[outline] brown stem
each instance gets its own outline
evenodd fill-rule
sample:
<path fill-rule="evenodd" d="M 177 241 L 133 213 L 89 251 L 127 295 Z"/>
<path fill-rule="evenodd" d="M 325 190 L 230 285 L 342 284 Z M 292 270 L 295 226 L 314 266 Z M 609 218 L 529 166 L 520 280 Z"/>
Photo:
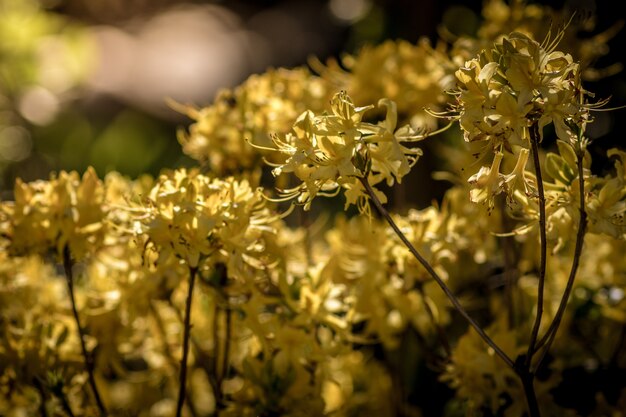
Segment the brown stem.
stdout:
<path fill-rule="evenodd" d="M 193 295 L 193 291 L 198 268 L 189 266 L 189 285 L 185 308 L 183 344 L 183 348 L 179 377 L 179 389 L 176 413 L 176 417 L 181 417 L 182 409 L 185 399 L 187 375 L 187 365 L 189 349 L 189 344 L 191 325 L 191 308 Z"/>
<path fill-rule="evenodd" d="M 216 366 L 216 354 L 215 350 L 212 355 L 208 353 L 202 348 L 197 339 L 190 335 L 190 342 L 191 346 L 194 350 L 194 354 L 197 358 L 196 365 L 202 370 L 203 370 L 210 384 L 216 398 L 219 390 L 217 389 Z M 167 299 L 167 303 L 172 309 L 176 315 L 180 323 L 184 323 L 184 318 L 180 311 L 174 304 L 171 299 Z M 190 399 L 187 393 L 187 400 L 191 407 L 193 403 Z M 213 328 L 217 329 L 215 319 Z M 216 335 L 213 340 L 217 340 Z"/>
<path fill-rule="evenodd" d="M 529 414 L 530 417 L 540 417 L 540 412 L 536 395 L 534 388 L 534 374 L 526 370 L 518 373 L 518 374 L 522 382 L 527 402 Z"/>
<path fill-rule="evenodd" d="M 540 259 L 538 283 L 537 294 L 537 308 L 536 315 L 529 342 L 527 353 L 525 357 L 525 365 L 526 369 L 530 369 L 532 359 L 543 315 L 544 290 L 546 270 L 547 252 L 546 223 L 546 219 L 545 208 L 546 204 L 541 170 L 539 158 L 539 152 L 538 145 L 540 138 L 538 122 L 534 122 L 530 128 L 530 140 L 536 179 L 536 183 L 538 195 L 539 213 L 540 249 Z"/>
<path fill-rule="evenodd" d="M 538 369 L 548 352 L 555 338 L 567 305 L 573 286 L 579 265 L 583 247 L 587 224 L 587 214 L 585 208 L 585 195 L 583 171 L 584 150 L 580 150 L 577 155 L 577 162 L 579 181 L 579 221 L 574 252 L 573 260 L 565 290 L 561 299 L 557 312 L 546 333 L 537 345 L 536 350 L 539 350 L 545 342 L 545 345 L 535 368 Z"/>
<path fill-rule="evenodd" d="M 506 354 L 485 332 L 475 320 L 471 317 L 460 303 L 456 297 L 426 259 L 422 257 L 413 245 L 402 232 L 393 220 L 388 212 L 377 197 L 367 179 L 359 176 L 360 180 L 377 209 L 411 253 L 421 264 L 440 287 L 458 312 L 463 316 L 470 325 L 479 335 L 494 351 L 508 366 L 514 369 L 514 363 Z"/>
<path fill-rule="evenodd" d="M 63 409 L 66 414 L 70 417 L 75 417 L 75 416 L 67 399 L 62 390 L 59 392 L 55 392 L 55 394 L 60 401 Z"/>
<path fill-rule="evenodd" d="M 217 363 L 216 356 L 216 347 L 212 348 L 214 349 L 213 353 L 206 352 L 201 346 L 197 339 L 190 335 L 190 342 L 191 346 L 194 350 L 194 354 L 197 358 L 196 365 L 202 370 L 203 370 L 210 384 L 216 399 L 218 394 L 216 372 Z M 167 299 L 167 303 L 173 310 L 177 316 L 179 321 L 183 324 L 185 319 L 179 310 L 174 304 L 171 299 Z M 214 340 L 217 340 L 217 336 L 215 336 L 217 327 L 217 313 L 214 317 L 213 327 L 214 331 Z"/>
<path fill-rule="evenodd" d="M 40 381 L 36 376 L 34 379 L 33 377 L 33 383 L 39 394 L 40 398 L 40 403 L 39 410 L 42 417 L 48 417 L 48 414 L 46 406 L 47 396 L 43 386 Z"/>
<path fill-rule="evenodd" d="M 163 321 L 157 309 L 151 301 L 150 306 L 150 310 L 152 313 L 154 319 L 161 339 L 163 344 L 164 353 L 170 365 L 175 371 L 179 368 L 173 353 L 167 340 L 167 335 Z M 186 396 L 186 401 L 190 411 L 193 417 L 198 416 L 194 403 L 188 392 Z"/>
<path fill-rule="evenodd" d="M 69 247 L 66 245 L 63 251 L 63 263 L 66 279 L 69 294 L 74 318 L 78 330 L 81 349 L 84 361 L 85 367 L 88 373 L 88 378 L 100 415 L 105 416 L 108 414 L 103 403 L 95 381 L 93 359 L 87 350 L 85 342 L 85 338 L 83 330 L 81 326 L 74 293 L 73 264 Z"/>

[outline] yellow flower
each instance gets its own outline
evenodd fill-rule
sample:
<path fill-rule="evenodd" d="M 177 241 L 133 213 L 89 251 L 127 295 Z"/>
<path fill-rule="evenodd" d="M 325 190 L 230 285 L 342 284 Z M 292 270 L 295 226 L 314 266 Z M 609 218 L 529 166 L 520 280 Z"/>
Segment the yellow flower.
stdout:
<path fill-rule="evenodd" d="M 9 250 L 15 254 L 43 254 L 51 250 L 61 257 L 66 245 L 75 258 L 79 259 L 96 250 L 102 243 L 105 233 L 105 225 L 104 218 L 108 209 L 104 203 L 105 190 L 93 168 L 89 168 L 81 179 L 76 172 L 61 171 L 57 176 L 53 174 L 49 181 L 37 181 L 30 183 L 25 183 L 18 179 L 15 185 L 15 201 L 3 204 L 3 210 L 9 213 L 5 229 L 10 241 Z"/>
<path fill-rule="evenodd" d="M 526 173 L 525 169 L 529 156 L 529 149 L 524 148 L 519 151 L 517 162 L 511 173 L 504 175 L 504 182 L 506 185 L 506 192 L 510 201 L 512 200 L 515 193 L 519 191 L 527 195 L 530 191 L 530 186 L 525 173 Z"/>
<path fill-rule="evenodd" d="M 340 92 L 331 99 L 331 114 L 316 115 L 310 111 L 302 112 L 289 134 L 273 136 L 274 151 L 286 158 L 284 163 L 274 164 L 273 175 L 290 172 L 294 173 L 302 183 L 290 189 L 280 190 L 282 199 L 295 199 L 308 210 L 313 199 L 318 195 L 333 196 L 340 192 L 341 188 L 346 189 L 346 205 L 356 204 L 360 211 L 365 212 L 369 210 L 368 198 L 358 178 L 367 178 L 372 185 L 385 181 L 391 185 L 408 173 L 410 168 L 421 154 L 421 150 L 408 148 L 400 143 L 414 142 L 426 137 L 407 126 L 396 129 L 397 119 L 397 109 L 394 103 L 386 99 L 380 100 L 378 105 L 387 109 L 385 120 L 377 124 L 363 122 L 363 114 L 374 106 L 356 107 L 350 97 L 344 92 Z"/>
<path fill-rule="evenodd" d="M 510 151 L 513 145 L 520 145 L 528 148 L 528 127 L 534 122 L 539 122 L 540 132 L 548 123 L 554 123 L 560 140 L 573 142 L 577 139 L 567 124 L 580 124 L 587 119 L 585 106 L 579 104 L 581 98 L 580 69 L 570 55 L 554 50 L 553 43 L 544 47 L 524 34 L 514 32 L 497 43 L 493 50 L 483 52 L 476 58 L 469 61 L 456 74 L 459 86 L 458 99 L 458 111 L 460 123 L 467 141 L 481 140 L 490 142 L 491 148 L 495 150 L 503 148 Z"/>
<path fill-rule="evenodd" d="M 423 110 L 440 108 L 446 101 L 444 91 L 452 87 L 452 77 L 453 67 L 444 53 L 430 45 L 428 39 L 424 38 L 414 44 L 401 40 L 394 41 L 388 40 L 377 46 L 366 45 L 355 55 L 347 55 L 342 58 L 343 68 L 331 61 L 326 68 L 319 64 L 321 76 L 338 89 L 345 89 L 358 105 L 374 102 L 383 96 L 398 104 L 398 112 L 406 119 L 411 119 L 411 125 L 432 129 L 436 128 L 436 120 Z"/>
<path fill-rule="evenodd" d="M 221 174 L 231 174 L 245 170 L 251 170 L 260 166 L 262 153 L 246 144 L 246 140 L 265 146 L 271 143 L 269 132 L 285 134 L 290 130 L 298 115 L 307 109 L 320 111 L 330 97 L 329 87 L 326 81 L 313 75 L 305 68 L 296 68 L 292 70 L 282 69 L 270 70 L 263 74 L 252 76 L 241 85 L 233 90 L 222 90 L 212 105 L 198 110 L 188 106 L 174 105 L 195 121 L 190 127 L 188 132 L 180 131 L 178 137 L 184 153 L 203 163 L 208 163 L 214 172 Z"/>
<path fill-rule="evenodd" d="M 596 233 L 604 233 L 616 238 L 626 239 L 626 177 L 625 173 L 626 159 L 626 152 L 615 149 L 611 149 L 608 153 L 609 156 L 618 156 L 615 164 L 616 172 L 616 176 L 609 175 L 604 178 L 596 180 L 592 191 L 589 195 L 587 203 L 587 207 L 590 231 Z"/>
<path fill-rule="evenodd" d="M 229 276 L 236 278 L 245 276 L 243 271 L 247 266 L 262 267 L 254 260 L 264 254 L 263 233 L 274 230 L 268 225 L 277 219 L 265 206 L 265 201 L 259 191 L 252 189 L 246 180 L 238 181 L 231 177 L 223 179 L 213 179 L 193 171 L 179 170 L 162 174 L 144 202 L 144 207 L 139 209 L 138 222 L 138 232 L 145 235 L 158 252 L 160 261 L 164 261 L 172 256 L 181 260 L 190 267 L 199 267 L 204 260 L 210 260 L 210 263 L 221 262 L 229 267 Z"/>
<path fill-rule="evenodd" d="M 499 172 L 501 163 L 504 155 L 500 152 L 495 154 L 491 167 L 484 166 L 475 174 L 467 180 L 471 187 L 470 196 L 470 201 L 478 203 L 485 203 L 491 211 L 494 206 L 494 197 L 504 191 L 505 178 L 504 175 Z"/>

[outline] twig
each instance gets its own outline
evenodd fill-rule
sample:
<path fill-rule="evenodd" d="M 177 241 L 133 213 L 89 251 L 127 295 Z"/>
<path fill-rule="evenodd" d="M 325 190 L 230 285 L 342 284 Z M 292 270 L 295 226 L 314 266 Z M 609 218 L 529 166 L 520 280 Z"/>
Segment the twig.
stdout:
<path fill-rule="evenodd" d="M 84 333 L 80 323 L 74 292 L 73 265 L 70 250 L 68 245 L 65 245 L 63 252 L 63 263 L 66 279 L 69 294 L 74 318 L 78 330 L 81 349 L 85 366 L 88 373 L 88 378 L 100 415 L 104 416 L 108 415 L 106 409 L 103 403 L 95 381 L 93 359 L 87 350 L 84 338 Z"/>
<path fill-rule="evenodd" d="M 182 409 L 185 399 L 187 374 L 187 364 L 189 349 L 189 344 L 191 325 L 190 321 L 191 319 L 191 308 L 193 295 L 193 291 L 198 268 L 189 266 L 189 285 L 185 309 L 183 343 L 183 352 L 179 376 L 179 389 L 177 406 L 176 411 L 176 417 L 181 417 Z"/>
<path fill-rule="evenodd" d="M 579 222 L 572 264 L 566 287 L 560 302 L 557 312 L 546 333 L 537 345 L 536 350 L 539 350 L 545 342 L 545 346 L 537 362 L 535 369 L 539 369 L 555 338 L 567 305 L 574 283 L 581 257 L 587 225 L 587 214 L 585 208 L 584 182 L 583 171 L 584 150 L 577 151 L 577 162 L 579 181 Z"/>
<path fill-rule="evenodd" d="M 451 302 L 456 310 L 461 314 L 480 336 L 511 369 L 515 369 L 514 363 L 508 356 L 485 332 L 475 320 L 471 317 L 460 303 L 456 297 L 428 262 L 421 255 L 401 231 L 388 212 L 377 197 L 367 179 L 363 177 L 358 177 L 379 212 L 386 220 L 400 239 L 404 243 L 411 253 L 420 263 L 437 283 Z"/>
<path fill-rule="evenodd" d="M 63 391 L 63 384 L 60 380 L 56 380 L 55 383 L 49 385 L 50 392 L 60 400 L 62 409 L 69 417 L 75 417 L 70 405 Z"/>
<path fill-rule="evenodd" d="M 521 379 L 527 401 L 528 409 L 530 417 L 540 417 L 540 412 L 536 395 L 534 388 L 534 374 L 529 371 L 525 368 L 521 368 L 523 369 L 518 369 L 518 375 Z"/>
<path fill-rule="evenodd" d="M 75 416 L 67 399 L 65 395 L 61 392 L 62 393 L 56 393 L 56 394 L 59 399 L 61 403 L 61 405 L 66 414 L 70 417 L 75 417 Z"/>
<path fill-rule="evenodd" d="M 164 352 L 165 356 L 170 364 L 170 365 L 174 371 L 178 370 L 178 365 L 168 342 L 164 324 L 162 319 L 157 309 L 151 301 L 149 307 L 154 319 L 161 339 L 162 339 Z M 186 401 L 190 411 L 193 417 L 198 416 L 194 403 L 189 393 L 186 393 Z M 193 339 L 192 342 L 193 345 Z"/>
<path fill-rule="evenodd" d="M 540 138 L 538 122 L 534 122 L 530 127 L 530 140 L 536 179 L 536 183 L 538 195 L 539 213 L 540 251 L 540 259 L 538 283 L 537 294 L 537 306 L 536 315 L 530 338 L 524 365 L 527 370 L 530 370 L 531 366 L 532 357 L 535 351 L 535 346 L 542 319 L 543 313 L 544 290 L 546 269 L 547 252 L 546 221 L 545 207 L 546 205 L 541 169 L 540 165 L 538 143 Z"/>
<path fill-rule="evenodd" d="M 37 376 L 33 378 L 33 383 L 39 394 L 40 398 L 40 408 L 39 406 L 40 413 L 42 417 L 48 417 L 48 414 L 46 406 L 47 397 L 43 386 Z"/>

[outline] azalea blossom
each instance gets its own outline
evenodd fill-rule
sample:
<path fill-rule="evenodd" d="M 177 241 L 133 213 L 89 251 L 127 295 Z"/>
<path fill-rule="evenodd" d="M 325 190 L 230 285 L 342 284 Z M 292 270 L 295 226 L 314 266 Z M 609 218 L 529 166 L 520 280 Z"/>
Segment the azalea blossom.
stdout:
<path fill-rule="evenodd" d="M 357 107 L 346 93 L 342 91 L 334 96 L 331 102 L 331 112 L 317 115 L 310 111 L 306 111 L 299 116 L 290 133 L 273 136 L 274 146 L 273 150 L 286 158 L 284 163 L 274 164 L 273 174 L 277 176 L 283 173 L 293 173 L 302 183 L 289 189 L 279 190 L 282 199 L 294 199 L 307 210 L 316 196 L 334 196 L 342 190 L 346 189 L 346 207 L 354 203 L 363 212 L 369 212 L 368 198 L 358 178 L 366 178 L 373 186 L 385 180 L 389 186 L 401 181 L 421 154 L 421 150 L 402 145 L 423 139 L 427 135 L 416 131 L 409 126 L 397 127 L 397 107 L 392 101 L 385 99 L 379 100 L 378 107 L 387 109 L 385 119 L 377 125 L 363 121 L 364 114 L 375 106 Z"/>

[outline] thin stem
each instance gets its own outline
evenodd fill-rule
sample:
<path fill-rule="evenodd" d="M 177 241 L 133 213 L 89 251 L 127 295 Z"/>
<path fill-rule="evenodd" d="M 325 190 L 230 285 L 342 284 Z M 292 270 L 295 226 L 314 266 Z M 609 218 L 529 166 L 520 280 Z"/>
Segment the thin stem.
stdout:
<path fill-rule="evenodd" d="M 540 412 L 536 395 L 534 388 L 534 374 L 527 371 L 525 372 L 517 372 L 522 382 L 527 402 L 530 417 L 540 417 Z"/>
<path fill-rule="evenodd" d="M 411 253 L 421 264 L 440 287 L 458 312 L 463 316 L 479 335 L 494 351 L 508 366 L 514 369 L 514 363 L 506 354 L 485 332 L 480 326 L 466 311 L 452 292 L 428 262 L 416 249 L 401 231 L 388 212 L 377 197 L 367 179 L 360 177 L 359 179 L 363 185 L 379 212 L 386 220 L 400 239 L 404 243 Z"/>
<path fill-rule="evenodd" d="M 585 208 L 585 195 L 583 169 L 584 151 L 580 150 L 577 154 L 577 162 L 579 181 L 579 221 L 574 252 L 573 260 L 565 290 L 561 299 L 557 312 L 546 333 L 537 345 L 536 350 L 539 350 L 545 342 L 545 345 L 535 368 L 538 369 L 548 352 L 555 338 L 567 305 L 574 283 L 581 257 L 587 225 L 587 214 Z"/>
<path fill-rule="evenodd" d="M 61 405 L 66 414 L 70 417 L 75 417 L 75 416 L 67 399 L 65 395 L 61 393 L 60 395 L 57 395 L 61 403 Z"/>
<path fill-rule="evenodd" d="M 88 373 L 88 378 L 100 415 L 106 416 L 107 412 L 102 400 L 96 384 L 94 373 L 94 366 L 93 359 L 87 350 L 85 342 L 85 338 L 83 330 L 81 326 L 76 303 L 74 291 L 73 264 L 69 247 L 66 245 L 63 251 L 63 263 L 69 295 L 70 297 L 74 319 L 78 330 L 80 343 L 85 366 Z"/>
<path fill-rule="evenodd" d="M 189 344 L 191 325 L 191 309 L 194 286 L 198 268 L 189 266 L 189 282 L 187 298 L 185 308 L 183 344 L 183 351 L 179 376 L 179 389 L 177 406 L 176 411 L 176 417 L 181 417 L 182 409 L 185 399 L 187 375 L 187 365 L 189 349 Z"/>
<path fill-rule="evenodd" d="M 174 355 L 167 340 L 167 334 L 165 330 L 165 326 L 161 317 L 157 309 L 151 301 L 150 306 L 150 310 L 152 313 L 154 319 L 161 339 L 163 343 L 163 347 L 165 355 L 170 365 L 175 371 L 178 369 L 178 365 L 174 357 Z M 186 401 L 190 411 L 193 417 L 198 415 L 193 401 L 188 392 L 186 396 Z M 193 339 L 192 342 L 193 345 Z"/>
<path fill-rule="evenodd" d="M 540 137 L 538 123 L 534 122 L 530 128 L 530 135 L 531 151 L 533 158 L 538 196 L 539 210 L 540 251 L 540 259 L 538 283 L 537 294 L 537 308 L 535 320 L 532 330 L 525 360 L 525 365 L 526 369 L 530 369 L 533 354 L 535 351 L 535 346 L 543 315 L 544 290 L 546 270 L 547 251 L 546 222 L 545 206 L 546 206 L 541 169 L 540 165 L 538 144 Z"/>
<path fill-rule="evenodd" d="M 49 387 L 52 394 L 58 398 L 61 403 L 61 406 L 65 413 L 70 417 L 75 417 L 70 405 L 63 391 L 63 383 L 57 383 Z"/>
<path fill-rule="evenodd" d="M 192 334 L 189 338 L 191 346 L 194 350 L 194 354 L 197 359 L 196 363 L 200 369 L 204 371 L 214 392 L 216 392 L 215 366 L 213 362 L 214 361 L 213 357 L 205 352 Z M 180 311 L 174 304 L 171 299 L 167 299 L 166 301 L 176 315 L 180 323 L 184 323 L 184 318 Z M 193 403 L 187 393 L 187 400 L 190 405 L 191 410 Z"/>
<path fill-rule="evenodd" d="M 48 417 L 47 407 L 46 409 L 47 396 L 43 386 L 40 381 L 36 376 L 34 379 L 33 377 L 33 383 L 38 392 L 40 397 L 40 401 L 39 410 L 42 417 Z"/>

